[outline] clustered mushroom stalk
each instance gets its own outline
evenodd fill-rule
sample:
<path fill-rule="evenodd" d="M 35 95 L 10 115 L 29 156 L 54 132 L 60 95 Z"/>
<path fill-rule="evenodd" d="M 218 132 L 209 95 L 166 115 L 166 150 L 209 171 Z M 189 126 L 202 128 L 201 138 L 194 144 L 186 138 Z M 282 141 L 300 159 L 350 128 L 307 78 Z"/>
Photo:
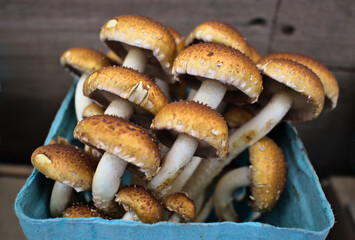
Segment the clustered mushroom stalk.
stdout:
<path fill-rule="evenodd" d="M 51 216 L 55 217 L 63 215 L 62 214 L 64 209 L 66 209 L 72 197 L 73 192 L 73 188 L 65 184 L 60 183 L 59 181 L 55 181 L 52 191 L 50 201 L 50 212 Z"/>
<path fill-rule="evenodd" d="M 83 89 L 83 85 L 85 81 L 89 74 L 83 73 L 79 79 L 75 90 L 75 97 L 74 101 L 75 109 L 77 120 L 78 122 L 82 120 L 83 117 L 82 116 L 83 111 L 86 107 L 92 103 L 92 100 L 84 95 L 82 89 Z"/>

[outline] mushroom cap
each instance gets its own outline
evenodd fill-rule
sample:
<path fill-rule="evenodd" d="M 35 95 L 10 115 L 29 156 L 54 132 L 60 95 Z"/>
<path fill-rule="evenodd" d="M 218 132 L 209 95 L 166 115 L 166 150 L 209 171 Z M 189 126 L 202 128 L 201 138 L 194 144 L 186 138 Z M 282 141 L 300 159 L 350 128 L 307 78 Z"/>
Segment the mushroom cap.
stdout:
<path fill-rule="evenodd" d="M 104 106 L 108 106 L 111 101 L 118 97 L 125 99 L 144 109 L 154 115 L 162 109 L 168 102 L 161 89 L 146 76 L 133 69 L 117 66 L 109 66 L 101 69 L 93 73 L 85 80 L 83 88 L 84 95 L 90 97 Z"/>
<path fill-rule="evenodd" d="M 177 54 L 182 51 L 185 47 L 185 38 L 178 32 L 173 28 L 168 26 L 166 26 L 167 29 L 174 39 L 175 41 L 176 46 L 176 50 Z"/>
<path fill-rule="evenodd" d="M 84 119 L 78 123 L 74 130 L 73 134 L 75 138 L 86 144 L 114 155 L 138 167 L 139 171 L 143 172 L 147 179 L 151 179 L 157 171 L 160 164 L 160 153 L 158 145 L 154 139 L 145 131 L 141 128 L 130 123 L 119 117 L 108 115 L 96 115 Z"/>
<path fill-rule="evenodd" d="M 96 50 L 90 48 L 77 47 L 71 48 L 65 51 L 62 55 L 59 62 L 75 76 L 80 76 L 84 73 L 90 74 L 95 71 L 103 67 L 111 65 L 112 63 L 109 58 L 102 53 Z"/>
<path fill-rule="evenodd" d="M 250 53 L 249 58 L 256 64 L 262 59 L 262 55 L 251 45 L 249 43 L 249 49 Z"/>
<path fill-rule="evenodd" d="M 318 76 L 305 66 L 288 59 L 273 59 L 269 60 L 264 58 L 257 65 L 263 74 L 267 76 L 264 80 L 264 89 L 263 94 L 267 96 L 281 91 L 286 92 L 289 96 L 293 98 L 293 103 L 290 110 L 289 110 L 284 119 L 294 121 L 307 121 L 317 117 L 322 112 L 325 96 L 323 86 Z"/>
<path fill-rule="evenodd" d="M 146 52 L 150 62 L 154 65 L 159 64 L 167 75 L 171 75 L 171 69 L 175 54 L 176 49 L 175 42 L 173 38 L 164 25 L 148 17 L 136 15 L 123 15 L 112 18 L 102 26 L 100 34 L 100 39 L 121 58 L 124 59 L 127 53 L 124 44 L 147 50 Z"/>
<path fill-rule="evenodd" d="M 264 61 L 267 60 L 275 59 L 279 58 L 284 59 L 289 59 L 304 65 L 313 71 L 320 79 L 323 85 L 325 94 L 325 104 L 324 109 L 333 109 L 336 107 L 339 95 L 339 87 L 336 79 L 329 69 L 318 61 L 310 57 L 303 55 L 295 53 L 273 53 L 264 57 Z"/>
<path fill-rule="evenodd" d="M 228 151 L 228 128 L 226 123 L 220 114 L 207 106 L 196 102 L 188 101 L 180 101 L 178 102 L 173 102 L 165 106 L 155 117 L 152 122 L 151 127 L 153 130 L 157 130 L 157 136 L 165 145 L 170 146 L 173 144 L 178 134 L 186 134 L 198 140 L 200 143 L 194 155 L 208 158 L 213 157 L 223 157 L 227 155 Z M 177 133 L 173 136 L 170 132 Z"/>
<path fill-rule="evenodd" d="M 241 108 L 239 107 L 233 107 L 227 111 L 223 116 L 229 127 L 234 128 L 240 127 L 242 125 L 248 121 L 253 118 L 254 115 L 249 111 Z"/>
<path fill-rule="evenodd" d="M 106 55 L 111 61 L 119 65 L 122 65 L 123 63 L 123 58 L 122 60 L 119 56 L 118 57 L 116 53 L 111 50 L 109 50 Z"/>
<path fill-rule="evenodd" d="M 190 222 L 191 221 L 195 218 L 195 206 L 194 202 L 186 193 L 180 192 L 168 196 L 163 200 L 163 204 L 169 211 L 174 212 L 178 214 L 183 217 L 186 221 Z"/>
<path fill-rule="evenodd" d="M 96 115 L 103 115 L 105 110 L 105 109 L 97 104 L 93 103 L 90 104 L 86 107 L 85 108 L 83 111 L 82 116 L 84 118 Z"/>
<path fill-rule="evenodd" d="M 183 81 L 186 85 L 196 89 L 200 86 L 202 78 L 214 79 L 228 86 L 228 88 L 233 95 L 233 102 L 244 101 L 253 103 L 257 101 L 263 87 L 262 84 L 262 78 L 257 68 L 253 62 L 239 51 L 221 44 L 213 43 L 200 43 L 188 47 L 178 54 L 173 66 L 173 73 L 178 80 Z"/>
<path fill-rule="evenodd" d="M 93 206 L 88 205 L 80 203 L 76 203 L 66 209 L 63 213 L 63 217 L 66 218 L 84 218 L 99 217 L 104 219 L 108 219 L 108 217 Z"/>
<path fill-rule="evenodd" d="M 92 181 L 95 170 L 96 170 L 97 162 L 93 156 L 81 149 L 72 145 L 64 144 L 52 144 L 38 147 L 31 155 L 31 163 L 36 169 L 47 177 L 72 187 L 77 191 L 91 190 Z"/>
<path fill-rule="evenodd" d="M 251 182 L 252 180 L 251 189 L 252 197 L 251 206 L 254 211 L 262 212 L 269 211 L 272 209 L 280 197 L 285 187 L 287 174 L 286 163 L 282 150 L 273 140 L 267 137 L 265 137 L 249 147 L 249 152 L 251 167 Z"/>
<path fill-rule="evenodd" d="M 163 210 L 162 206 L 156 199 L 147 189 L 142 186 L 135 185 L 133 186 L 127 186 L 121 189 L 116 195 L 116 199 L 114 200 L 121 204 L 122 204 L 126 211 L 133 210 L 136 214 L 141 222 L 146 223 L 155 223 L 161 221 L 162 217 Z"/>

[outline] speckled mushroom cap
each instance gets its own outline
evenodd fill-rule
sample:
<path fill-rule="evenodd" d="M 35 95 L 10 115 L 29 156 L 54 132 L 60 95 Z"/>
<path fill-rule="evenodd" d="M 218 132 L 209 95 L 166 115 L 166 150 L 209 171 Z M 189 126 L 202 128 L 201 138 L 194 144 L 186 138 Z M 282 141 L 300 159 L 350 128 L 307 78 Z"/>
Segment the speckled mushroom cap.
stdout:
<path fill-rule="evenodd" d="M 287 59 L 274 59 L 270 60 L 263 58 L 257 66 L 266 77 L 264 79 L 264 88 L 263 95 L 267 96 L 267 95 L 276 93 L 281 90 L 287 92 L 289 96 L 293 98 L 293 103 L 290 110 L 289 110 L 284 119 L 292 121 L 306 121 L 317 117 L 322 112 L 325 96 L 323 87 L 321 81 L 315 73 L 303 65 Z"/>
<path fill-rule="evenodd" d="M 335 77 L 334 76 L 327 67 L 322 64 L 316 60 L 307 56 L 299 54 L 293 53 L 273 53 L 264 57 L 264 61 L 278 58 L 285 59 L 289 59 L 304 65 L 313 71 L 320 79 L 323 85 L 325 94 L 325 102 L 324 109 L 334 109 L 337 104 L 339 93 L 339 87 Z"/>
<path fill-rule="evenodd" d="M 185 47 L 185 38 L 178 32 L 173 28 L 168 26 L 166 26 L 167 29 L 174 39 L 175 40 L 176 48 L 176 52 L 177 54 L 182 51 Z"/>
<path fill-rule="evenodd" d="M 83 88 L 84 95 L 90 97 L 104 106 L 108 106 L 111 101 L 118 97 L 125 99 L 144 109 L 154 115 L 162 109 L 168 102 L 162 91 L 160 89 L 156 84 L 149 80 L 149 78 L 135 70 L 129 68 L 117 66 L 110 66 L 99 70 L 90 75 L 85 81 Z"/>
<path fill-rule="evenodd" d="M 73 134 L 75 138 L 88 145 L 104 151 L 119 157 L 124 160 L 138 167 L 140 171 L 144 173 L 147 179 L 151 179 L 157 171 L 160 164 L 160 154 L 158 145 L 154 139 L 145 131 L 141 128 L 134 125 L 118 117 L 109 115 L 96 115 L 84 119 L 78 123 L 74 130 Z"/>
<path fill-rule="evenodd" d="M 72 187 L 77 191 L 91 190 L 93 176 L 96 169 L 97 163 L 96 159 L 88 153 L 77 147 L 66 144 L 52 144 L 38 147 L 31 155 L 31 163 L 36 169 L 47 177 Z"/>
<path fill-rule="evenodd" d="M 74 75 L 79 77 L 84 73 L 89 74 L 103 67 L 111 65 L 112 63 L 109 58 L 102 53 L 98 51 L 93 49 L 80 47 L 72 48 L 65 51 L 62 55 L 60 59 L 60 63 Z"/>
<path fill-rule="evenodd" d="M 195 205 L 193 201 L 186 193 L 180 192 L 168 196 L 163 200 L 163 204 L 169 211 L 174 212 L 178 214 L 188 222 L 192 221 L 195 217 Z"/>
<path fill-rule="evenodd" d="M 114 200 L 121 204 L 122 204 L 126 211 L 133 210 L 136 214 L 141 222 L 146 223 L 155 223 L 161 221 L 162 217 L 162 206 L 156 199 L 147 189 L 143 187 L 138 185 L 128 186 L 121 189 L 116 195 L 116 199 Z"/>
<path fill-rule="evenodd" d="M 249 111 L 238 107 L 233 107 L 227 111 L 223 116 L 227 123 L 229 127 L 234 128 L 242 126 L 242 125 L 248 121 L 253 118 L 253 114 Z"/>
<path fill-rule="evenodd" d="M 249 49 L 250 53 L 249 57 L 256 65 L 262 58 L 262 56 L 252 45 L 248 44 L 249 45 Z"/>
<path fill-rule="evenodd" d="M 272 209 L 280 197 L 285 187 L 286 181 L 286 162 L 281 149 L 272 139 L 265 137 L 249 147 L 249 152 L 251 167 L 251 178 L 252 182 L 251 189 L 251 206 L 254 211 L 262 212 L 269 211 Z"/>
<path fill-rule="evenodd" d="M 93 103 L 90 104 L 86 107 L 85 108 L 83 111 L 82 116 L 84 118 L 96 115 L 103 115 L 105 110 L 105 109 L 97 104 Z"/>
<path fill-rule="evenodd" d="M 63 217 L 66 218 L 84 218 L 99 217 L 104 219 L 108 219 L 108 218 L 105 214 L 101 213 L 98 209 L 93 206 L 92 206 L 85 204 L 80 203 L 76 203 L 66 209 L 63 213 Z"/>
<path fill-rule="evenodd" d="M 209 107 L 202 104 L 190 101 L 180 101 L 178 102 L 174 102 L 167 105 L 156 115 L 152 122 L 151 127 L 152 129 L 157 131 L 157 136 L 165 145 L 170 146 L 174 143 L 176 136 L 171 135 L 171 132 L 178 134 L 186 134 L 200 141 L 200 143 L 194 155 L 208 158 L 215 157 L 223 157 L 227 155 L 228 151 L 228 128 L 226 123 L 220 114 Z"/>
<path fill-rule="evenodd" d="M 229 90 L 234 94 L 233 100 L 238 101 L 242 100 L 248 102 L 256 102 L 262 90 L 262 78 L 255 64 L 247 57 L 237 50 L 221 44 L 213 43 L 199 43 L 189 47 L 180 52 L 174 62 L 173 69 L 173 73 L 177 79 L 184 82 L 187 86 L 198 89 L 201 83 L 201 77 L 216 80 L 223 84 L 227 85 Z"/>
<path fill-rule="evenodd" d="M 144 16 L 132 15 L 123 15 L 112 18 L 102 26 L 100 34 L 100 39 L 123 60 L 128 52 L 124 44 L 147 50 L 146 52 L 150 62 L 155 66 L 158 62 L 167 75 L 171 75 L 171 69 L 175 54 L 176 48 L 174 39 L 168 31 L 165 26 L 150 18 Z"/>

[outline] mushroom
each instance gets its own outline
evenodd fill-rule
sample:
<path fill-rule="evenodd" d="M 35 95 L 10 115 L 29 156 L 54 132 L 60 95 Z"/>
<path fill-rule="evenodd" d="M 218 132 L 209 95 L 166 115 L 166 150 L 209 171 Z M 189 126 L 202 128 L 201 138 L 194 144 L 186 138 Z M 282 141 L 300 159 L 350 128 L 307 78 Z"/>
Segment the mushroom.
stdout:
<path fill-rule="evenodd" d="M 211 182 L 221 171 L 226 166 L 237 156 L 249 146 L 259 140 L 275 127 L 282 119 L 293 121 L 307 121 L 317 117 L 321 113 L 324 103 L 324 92 L 322 84 L 317 76 L 311 70 L 304 66 L 293 61 L 285 59 L 275 59 L 265 62 L 261 61 L 258 65 L 259 68 L 265 76 L 264 81 L 264 90 L 261 96 L 261 102 L 265 102 L 265 100 L 270 99 L 267 104 L 256 116 L 236 130 L 229 138 L 229 156 L 218 161 L 205 161 L 201 162 L 194 174 L 189 180 L 184 189 L 193 199 L 198 196 L 199 192 L 206 188 Z"/>
<path fill-rule="evenodd" d="M 55 180 L 55 181 L 52 191 L 50 202 L 50 212 L 52 217 L 60 217 L 70 201 L 73 192 L 73 188 L 78 192 L 87 190 L 91 190 L 92 182 L 96 166 L 95 158 L 83 150 L 68 144 L 49 144 L 51 145 L 40 146 L 31 154 L 31 162 L 34 167 L 48 178 Z"/>
<path fill-rule="evenodd" d="M 187 222 L 192 222 L 195 217 L 195 205 L 191 198 L 189 198 L 187 194 L 182 192 L 178 192 L 180 193 L 175 193 L 166 197 L 163 202 L 164 207 L 168 209 L 169 211 L 173 213 L 170 218 L 169 221 L 178 223 L 182 221 L 183 220 Z"/>
<path fill-rule="evenodd" d="M 113 63 L 110 59 L 100 52 L 93 49 L 87 48 L 71 48 L 65 51 L 60 58 L 60 62 L 64 68 L 69 70 L 69 71 L 75 78 L 79 78 L 76 88 L 75 95 L 75 109 L 78 122 L 82 119 L 82 112 L 84 108 L 92 102 L 89 98 L 85 97 L 82 92 L 83 84 L 88 75 L 97 70 L 103 67 L 109 66 Z"/>
<path fill-rule="evenodd" d="M 241 167 L 231 171 L 224 175 L 217 183 L 213 197 L 214 208 L 217 216 L 220 221 L 233 221 L 237 222 L 238 218 L 233 206 L 233 194 L 237 189 L 250 186 L 251 188 L 251 206 L 253 211 L 260 212 L 270 211 L 278 201 L 285 187 L 286 181 L 286 162 L 281 149 L 272 139 L 265 137 L 260 140 L 249 147 L 250 166 Z"/>
<path fill-rule="evenodd" d="M 107 115 L 96 115 L 84 119 L 78 123 L 74 130 L 73 137 L 84 143 L 105 152 L 101 159 L 94 175 L 92 190 L 94 205 L 106 213 L 112 211 L 112 203 L 120 185 L 122 176 L 128 163 L 134 165 L 140 173 L 144 175 L 149 180 L 157 171 L 160 164 L 160 154 L 158 146 L 155 140 L 141 128 L 131 124 L 123 119 L 115 116 Z"/>
<path fill-rule="evenodd" d="M 174 62 L 173 68 L 173 72 L 176 78 L 192 88 L 198 89 L 192 101 L 204 103 L 214 109 L 220 104 L 228 89 L 233 97 L 233 102 L 256 102 L 262 90 L 262 79 L 260 74 L 254 63 L 247 57 L 237 50 L 221 44 L 211 43 L 199 43 L 189 47 L 180 52 Z"/>
<path fill-rule="evenodd" d="M 181 101 L 168 104 L 156 115 L 152 122 L 151 129 L 156 130 L 158 139 L 168 146 L 172 146 L 167 154 L 164 156 L 163 163 L 160 170 L 148 184 L 148 188 L 153 189 L 160 198 L 164 194 L 162 191 L 172 184 L 172 183 L 183 169 L 190 161 L 193 155 L 208 157 L 222 157 L 226 155 L 228 151 L 228 131 L 227 126 L 223 118 L 215 111 L 209 107 L 199 103 L 186 101 Z M 169 130 L 178 134 L 177 138 L 174 142 L 175 137 L 170 134 Z"/>
<path fill-rule="evenodd" d="M 144 223 L 155 223 L 161 221 L 163 211 L 162 206 L 151 193 L 147 189 L 143 187 L 138 185 L 128 186 L 122 188 L 116 195 L 115 201 L 116 201 L 124 207 L 127 212 L 122 219 L 130 221 L 139 220 Z"/>
<path fill-rule="evenodd" d="M 64 210 L 63 215 L 64 218 L 84 218 L 99 217 L 104 219 L 108 219 L 110 218 L 93 206 L 85 204 L 79 203 L 74 203 L 73 205 Z"/>

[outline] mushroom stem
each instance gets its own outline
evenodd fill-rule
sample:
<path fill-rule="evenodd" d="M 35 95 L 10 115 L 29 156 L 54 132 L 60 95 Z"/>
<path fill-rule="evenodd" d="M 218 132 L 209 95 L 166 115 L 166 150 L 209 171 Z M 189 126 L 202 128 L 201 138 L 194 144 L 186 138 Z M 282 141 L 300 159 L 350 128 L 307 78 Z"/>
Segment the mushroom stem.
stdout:
<path fill-rule="evenodd" d="M 155 82 L 157 86 L 161 89 L 165 96 L 168 100 L 169 102 L 171 98 L 170 93 L 169 83 L 168 82 L 163 80 L 159 78 L 155 78 Z"/>
<path fill-rule="evenodd" d="M 131 211 L 126 212 L 124 216 L 122 218 L 123 220 L 132 221 L 137 221 L 138 219 L 137 215 L 136 214 L 133 210 L 129 210 Z"/>
<path fill-rule="evenodd" d="M 121 178 L 124 172 L 127 165 L 127 162 L 123 160 L 118 157 L 113 155 L 106 152 L 102 157 L 95 172 L 93 180 L 92 190 L 93 200 L 96 207 L 105 212 L 109 212 L 110 209 L 115 196 L 119 188 L 121 182 Z"/>
<path fill-rule="evenodd" d="M 283 118 L 287 113 L 293 103 L 292 98 L 285 93 L 275 93 L 269 102 L 256 116 L 236 130 L 229 138 L 229 154 L 226 158 L 218 160 L 211 159 L 207 161 L 202 161 L 199 165 L 195 172 L 184 187 L 184 191 L 194 200 L 212 181 L 222 170 L 226 166 L 235 158 L 248 147 L 256 142 L 269 133 Z"/>
<path fill-rule="evenodd" d="M 179 214 L 175 213 L 173 213 L 170 217 L 169 222 L 171 222 L 180 223 L 182 219 L 182 218 Z"/>
<path fill-rule="evenodd" d="M 148 188 L 156 192 L 157 195 L 161 197 L 161 191 L 165 188 L 172 184 L 172 183 L 183 169 L 190 161 L 198 146 L 198 141 L 191 137 L 183 134 L 180 134 L 169 151 L 165 156 L 163 160 L 163 164 L 161 169 L 159 171 L 154 177 L 148 184 Z"/>
<path fill-rule="evenodd" d="M 213 207 L 213 197 L 212 195 L 204 205 L 202 209 L 197 216 L 194 221 L 195 222 L 205 222 L 211 211 Z"/>
<path fill-rule="evenodd" d="M 200 102 L 206 104 L 212 108 L 212 109 L 216 109 L 221 102 L 227 90 L 227 87 L 217 81 L 208 79 L 204 79 L 199 89 L 196 93 L 193 98 L 193 101 Z"/>
<path fill-rule="evenodd" d="M 111 102 L 105 111 L 104 114 L 108 115 L 112 115 L 120 117 L 126 120 L 129 120 L 133 114 L 134 110 L 133 106 L 126 100 L 121 98 L 117 98 Z"/>
<path fill-rule="evenodd" d="M 85 81 L 88 76 L 88 74 L 82 74 L 77 83 L 76 89 L 75 92 L 75 109 L 76 115 L 78 122 L 82 120 L 83 119 L 82 115 L 83 111 L 86 107 L 92 103 L 92 100 L 84 95 L 83 92 L 83 86 Z"/>
<path fill-rule="evenodd" d="M 216 215 L 220 221 L 231 221 L 238 222 L 238 217 L 234 209 L 233 204 L 233 193 L 238 189 L 242 187 L 246 187 L 251 185 L 251 179 L 250 170 L 248 166 L 244 167 L 241 167 L 231 171 L 224 175 L 219 181 L 216 187 L 213 197 L 213 203 Z"/>
<path fill-rule="evenodd" d="M 73 188 L 65 184 L 63 184 L 57 181 L 55 181 L 52 191 L 50 201 L 50 213 L 52 217 L 61 217 L 64 211 L 67 207 L 68 206 L 72 196 L 73 190 Z"/>
<path fill-rule="evenodd" d="M 127 54 L 122 65 L 122 66 L 131 68 L 143 73 L 147 64 L 147 59 L 143 51 L 140 49 L 136 47 L 130 46 Z"/>

